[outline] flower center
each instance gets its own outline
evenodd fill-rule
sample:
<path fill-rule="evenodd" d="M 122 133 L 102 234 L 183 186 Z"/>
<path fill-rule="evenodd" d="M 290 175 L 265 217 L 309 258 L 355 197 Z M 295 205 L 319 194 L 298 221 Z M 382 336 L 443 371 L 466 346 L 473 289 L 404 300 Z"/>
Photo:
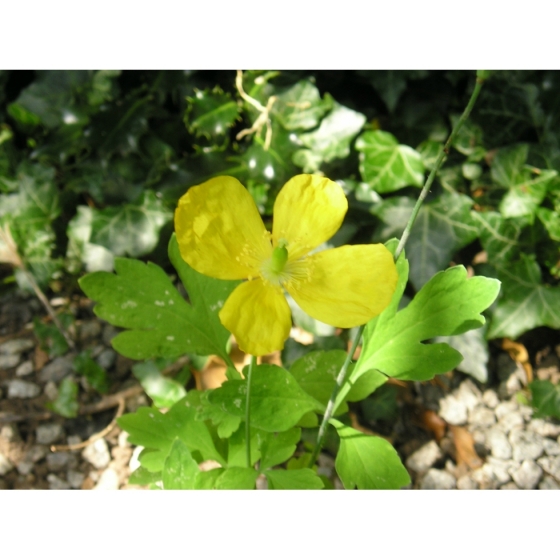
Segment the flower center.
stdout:
<path fill-rule="evenodd" d="M 288 252 L 285 246 L 279 246 L 274 248 L 272 253 L 270 265 L 270 272 L 277 275 L 282 273 L 284 269 L 286 263 L 288 259 Z"/>

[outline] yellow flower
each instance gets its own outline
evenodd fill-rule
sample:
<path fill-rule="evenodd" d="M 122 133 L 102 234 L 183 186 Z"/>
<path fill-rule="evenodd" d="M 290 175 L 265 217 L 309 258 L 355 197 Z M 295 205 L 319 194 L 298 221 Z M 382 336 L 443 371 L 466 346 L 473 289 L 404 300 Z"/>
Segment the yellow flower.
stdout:
<path fill-rule="evenodd" d="M 278 194 L 274 207 L 272 234 L 266 230 L 256 206 L 250 194 L 237 179 L 227 176 L 218 177 L 191 188 L 181 198 L 175 213 L 175 229 L 182 258 L 196 271 L 212 277 L 226 280 L 247 279 L 230 294 L 219 314 L 221 322 L 235 337 L 240 348 L 247 353 L 260 356 L 282 349 L 291 329 L 291 312 L 284 294 L 285 289 L 306 313 L 318 320 L 336 327 L 349 328 L 361 325 L 380 313 L 389 303 L 397 284 L 397 272 L 391 253 L 381 244 L 345 246 L 309 254 L 332 236 L 341 225 L 348 206 L 343 190 L 337 183 L 315 175 L 298 175 L 289 180 Z"/>

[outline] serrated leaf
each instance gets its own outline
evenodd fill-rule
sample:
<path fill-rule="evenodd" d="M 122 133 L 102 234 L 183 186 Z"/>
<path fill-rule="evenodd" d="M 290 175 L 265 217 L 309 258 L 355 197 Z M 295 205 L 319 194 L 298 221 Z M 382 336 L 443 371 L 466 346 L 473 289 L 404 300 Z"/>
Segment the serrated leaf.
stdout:
<path fill-rule="evenodd" d="M 182 298 L 165 273 L 159 266 L 130 259 L 119 258 L 115 259 L 116 274 L 101 272 L 90 273 L 79 280 L 80 286 L 89 297 L 98 302 L 93 310 L 98 316 L 114 325 L 130 329 L 117 335 L 112 341 L 113 347 L 125 356 L 138 360 L 156 357 L 176 357 L 186 353 L 204 355 L 217 354 L 227 360 L 226 344 L 230 334 L 219 322 L 218 313 L 229 294 L 238 283 L 213 279 L 196 272 L 180 257 L 176 239 L 173 234 L 169 247 L 170 258 L 186 288 L 191 304 Z"/>
<path fill-rule="evenodd" d="M 126 204 L 92 211 L 91 234 L 90 242 L 105 247 L 118 256 L 126 255 L 136 257 L 144 255 L 152 251 L 158 243 L 160 229 L 172 218 L 172 213 L 164 207 L 161 201 L 153 191 L 145 191 L 138 204 Z"/>
<path fill-rule="evenodd" d="M 410 476 L 401 461 L 396 451 L 385 439 L 364 434 L 347 426 L 332 418 L 330 423 L 335 427 L 341 440 L 335 463 L 336 470 L 346 489 L 398 489 L 410 483 Z"/>
<path fill-rule="evenodd" d="M 146 463 L 140 461 L 143 466 L 153 472 L 162 470 L 164 462 L 172 447 L 174 441 L 177 437 L 187 446 L 191 453 L 199 450 L 204 460 L 212 459 L 217 461 L 221 464 L 225 464 L 225 460 L 216 448 L 209 430 L 203 422 L 196 420 L 196 410 L 188 404 L 185 398 L 174 405 L 167 413 L 163 414 L 154 408 L 140 407 L 136 412 L 124 415 L 118 419 L 118 425 L 129 434 L 129 441 L 133 444 L 147 448 L 141 453 L 152 456 L 151 460 Z"/>
<path fill-rule="evenodd" d="M 560 385 L 553 385 L 549 380 L 535 380 L 528 385 L 532 395 L 532 404 L 539 416 L 548 416 L 560 419 Z"/>
<path fill-rule="evenodd" d="M 219 477 L 216 481 L 215 486 L 216 489 L 247 490 L 251 490 L 255 488 L 256 479 L 258 478 L 258 472 L 252 468 L 234 466 L 226 469 Z"/>
<path fill-rule="evenodd" d="M 488 338 L 507 337 L 514 339 L 526 331 L 539 326 L 547 326 L 556 329 L 560 328 L 560 287 L 550 287 L 543 284 L 541 272 L 534 255 L 528 255 L 522 254 L 519 262 L 496 265 L 498 276 L 503 284 L 502 294 L 494 310 L 488 333 Z"/>
<path fill-rule="evenodd" d="M 195 134 L 198 137 L 202 136 L 216 140 L 226 134 L 228 128 L 232 127 L 239 116 L 239 105 L 234 101 L 229 93 L 224 93 L 218 86 L 211 90 L 196 91 L 195 96 L 187 99 L 189 104 L 186 115 L 186 121 L 188 124 L 190 132 Z"/>
<path fill-rule="evenodd" d="M 197 419 L 202 420 L 210 420 L 217 429 L 218 436 L 225 439 L 230 438 L 231 435 L 238 430 L 241 422 L 241 418 L 230 414 L 221 407 L 210 402 L 208 398 L 211 391 L 200 392 L 192 389 L 188 394 L 188 400 L 192 405 L 197 407 Z M 233 370 L 233 368 L 228 369 Z"/>
<path fill-rule="evenodd" d="M 324 484 L 320 477 L 312 470 L 308 468 L 293 470 L 269 470 L 264 473 L 268 482 L 268 488 L 272 490 L 307 490 L 320 489 L 324 488 Z"/>
<path fill-rule="evenodd" d="M 326 94 L 324 100 L 321 100 L 320 93 L 316 86 L 308 80 L 301 80 L 286 91 L 276 96 L 277 100 L 273 106 L 273 113 L 286 130 L 305 130 L 313 128 L 318 125 L 321 118 L 332 106 L 332 98 Z"/>
<path fill-rule="evenodd" d="M 185 397 L 187 393 L 183 385 L 174 380 L 162 375 L 159 369 L 153 361 L 147 361 L 147 362 L 136 364 L 131 367 L 134 375 L 140 382 L 147 395 L 153 400 L 154 404 L 157 408 L 167 408 L 172 406 L 178 401 Z"/>
<path fill-rule="evenodd" d="M 306 393 L 298 384 L 294 377 L 287 371 L 275 365 L 262 364 L 255 367 L 252 374 L 250 406 L 251 425 L 262 430 L 271 432 L 288 430 L 293 427 L 304 414 L 313 410 L 322 411 L 321 404 Z M 230 414 L 241 417 L 245 416 L 246 389 L 247 390 L 246 380 L 234 381 L 227 381 L 220 387 L 214 390 L 209 397 L 210 402 L 221 406 Z"/>
<path fill-rule="evenodd" d="M 366 119 L 364 115 L 341 105 L 333 101 L 333 108 L 329 114 L 322 120 L 318 129 L 309 133 L 300 134 L 299 138 L 302 144 L 311 150 L 315 157 L 319 155 L 323 162 L 329 162 L 337 158 L 346 158 L 350 152 L 350 143 L 363 126 Z M 307 157 L 308 164 L 312 161 Z"/>
<path fill-rule="evenodd" d="M 194 489 L 197 477 L 200 473 L 197 462 L 193 458 L 189 449 L 180 439 L 175 439 L 171 447 L 170 452 L 165 461 L 162 472 L 163 487 L 167 490 L 173 490 Z"/>
<path fill-rule="evenodd" d="M 438 273 L 419 291 L 409 305 L 397 313 L 397 307 L 406 282 L 407 264 L 401 255 L 397 264 L 399 275 L 398 287 L 391 303 L 379 317 L 366 326 L 362 351 L 351 378 L 356 379 L 365 371 L 375 368 L 387 376 L 410 380 L 426 380 L 452 369 L 461 362 L 463 356 L 446 344 L 426 344 L 423 342 L 438 336 L 458 335 L 481 326 L 486 322 L 481 314 L 497 297 L 500 284 L 497 280 L 483 277 L 467 278 L 465 267 L 457 266 Z"/>
<path fill-rule="evenodd" d="M 486 250 L 489 262 L 494 263 L 505 262 L 513 260 L 518 254 L 520 250 L 520 244 L 519 239 L 522 231 L 529 223 L 526 218 L 515 218 L 505 219 L 497 212 L 481 212 L 471 211 L 471 216 L 475 224 L 478 224 L 480 235 L 480 240 L 483 247 Z"/>
<path fill-rule="evenodd" d="M 129 478 L 128 483 L 130 485 L 140 485 L 142 486 L 152 484 L 161 481 L 161 472 L 153 473 L 141 466 L 140 466 L 132 472 Z"/>
<path fill-rule="evenodd" d="M 420 154 L 408 146 L 398 144 L 397 138 L 387 132 L 378 130 L 366 132 L 360 136 L 356 142 L 356 150 L 360 152 L 360 172 L 364 181 L 368 183 L 376 192 L 381 193 L 392 192 L 406 186 L 413 186 L 422 187 L 424 180 L 424 166 Z"/>
<path fill-rule="evenodd" d="M 261 432 L 261 435 L 259 436 L 261 457 L 259 465 L 259 469 L 261 472 L 267 469 L 287 461 L 293 454 L 301 437 L 301 429 L 296 427 L 283 432 L 273 433 Z"/>

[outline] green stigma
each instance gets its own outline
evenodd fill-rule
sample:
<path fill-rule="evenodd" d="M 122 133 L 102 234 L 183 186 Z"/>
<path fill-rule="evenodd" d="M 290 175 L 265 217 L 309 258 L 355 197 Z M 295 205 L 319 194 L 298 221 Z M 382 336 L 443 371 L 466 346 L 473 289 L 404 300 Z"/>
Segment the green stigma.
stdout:
<path fill-rule="evenodd" d="M 279 274 L 284 271 L 284 267 L 288 259 L 288 251 L 285 246 L 285 242 L 283 244 L 281 239 L 279 246 L 273 249 L 271 260 L 270 271 L 275 274 Z"/>

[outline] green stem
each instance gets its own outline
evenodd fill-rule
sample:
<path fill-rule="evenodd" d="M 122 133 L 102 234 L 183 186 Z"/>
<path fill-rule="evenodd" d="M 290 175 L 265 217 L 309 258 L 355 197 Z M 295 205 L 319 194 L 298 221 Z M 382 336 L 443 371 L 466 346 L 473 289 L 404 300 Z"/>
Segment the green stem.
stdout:
<path fill-rule="evenodd" d="M 436 175 L 444 161 L 453 141 L 469 115 L 475 103 L 484 82 L 486 78 L 480 77 L 480 73 L 477 73 L 477 77 L 474 89 L 466 108 L 453 129 L 438 157 L 432 170 L 428 177 L 415 205 L 396 250 L 394 257 L 396 261 L 402 252 L 407 241 L 422 204 L 428 194 Z"/>
<path fill-rule="evenodd" d="M 403 250 L 421 206 L 428 193 L 437 173 L 442 165 L 454 139 L 468 117 L 475 103 L 484 82 L 490 74 L 480 70 L 477 74 L 476 84 L 466 108 L 457 122 L 438 157 L 434 166 L 420 194 L 406 226 L 394 256 L 394 261 L 398 259 Z M 334 406 L 339 392 L 346 380 L 346 374 L 352 358 L 361 339 L 365 325 L 361 325 L 358 329 L 351 348 L 339 373 L 319 429 L 317 440 L 309 464 L 310 469 L 314 465 L 323 446 L 328 424 L 334 412 Z"/>
<path fill-rule="evenodd" d="M 250 401 L 251 381 L 252 373 L 256 360 L 255 356 L 251 356 L 251 358 L 248 369 L 247 382 L 246 400 L 245 423 L 246 450 L 247 468 L 251 468 L 251 442 L 250 419 Z"/>

